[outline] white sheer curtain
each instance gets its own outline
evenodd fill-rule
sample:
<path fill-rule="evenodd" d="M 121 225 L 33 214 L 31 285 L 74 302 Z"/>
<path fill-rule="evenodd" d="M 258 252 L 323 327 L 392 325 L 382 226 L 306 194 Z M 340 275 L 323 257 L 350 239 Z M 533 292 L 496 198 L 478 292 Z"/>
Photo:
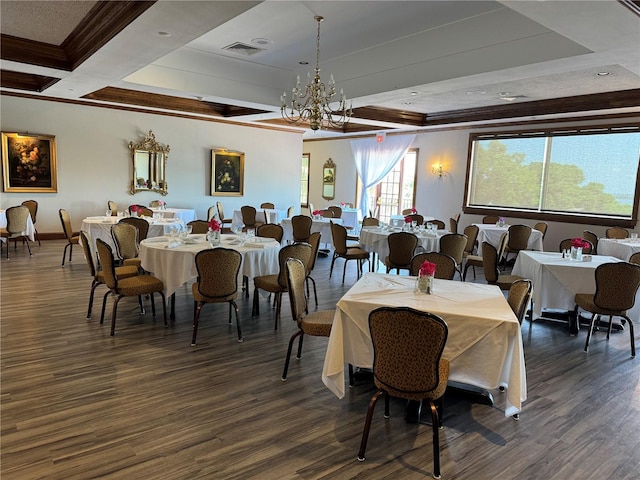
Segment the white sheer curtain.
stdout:
<path fill-rule="evenodd" d="M 352 140 L 350 142 L 356 168 L 363 185 L 360 200 L 360 207 L 363 217 L 368 215 L 368 208 L 369 202 L 368 189 L 381 181 L 403 157 L 414 141 L 416 136 L 415 134 L 407 135 L 387 136 L 382 143 L 378 143 L 375 137 Z"/>

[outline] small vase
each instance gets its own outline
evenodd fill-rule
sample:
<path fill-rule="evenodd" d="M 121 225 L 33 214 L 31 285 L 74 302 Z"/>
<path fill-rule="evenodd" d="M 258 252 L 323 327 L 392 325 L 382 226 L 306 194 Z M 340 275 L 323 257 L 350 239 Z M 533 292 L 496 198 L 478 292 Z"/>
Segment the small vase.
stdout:
<path fill-rule="evenodd" d="M 136 211 L 131 211 L 130 214 L 131 217 L 138 217 L 138 212 Z"/>
<path fill-rule="evenodd" d="M 571 247 L 571 260 L 582 261 L 583 254 L 583 250 L 582 247 Z"/>
<path fill-rule="evenodd" d="M 209 230 L 207 234 L 207 240 L 212 247 L 219 246 L 220 244 L 220 231 L 215 231 Z"/>
<path fill-rule="evenodd" d="M 431 294 L 433 285 L 433 276 L 425 275 L 419 275 L 417 283 L 417 289 L 422 293 Z"/>

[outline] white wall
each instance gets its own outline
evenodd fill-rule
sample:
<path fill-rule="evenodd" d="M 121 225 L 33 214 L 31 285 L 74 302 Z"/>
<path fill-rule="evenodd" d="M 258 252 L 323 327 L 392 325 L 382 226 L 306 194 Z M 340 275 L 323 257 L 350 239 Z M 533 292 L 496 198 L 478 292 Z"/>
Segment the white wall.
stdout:
<path fill-rule="evenodd" d="M 28 132 L 55 135 L 58 172 L 58 192 L 49 194 L 19 193 L 2 193 L 0 204 L 3 209 L 29 199 L 38 201 L 39 207 L 36 227 L 40 233 L 62 232 L 57 209 L 64 208 L 70 212 L 74 229 L 78 231 L 83 217 L 103 214 L 108 200 L 117 201 L 119 209 L 134 203 L 145 204 L 162 196 L 149 192 L 141 192 L 133 196 L 128 193 L 132 170 L 128 142 L 141 140 L 148 131 L 152 130 L 158 142 L 170 146 L 166 172 L 169 193 L 164 199 L 170 207 L 196 208 L 198 218 L 205 219 L 209 207 L 219 200 L 224 204 L 225 216 L 230 217 L 235 209 L 247 204 L 256 206 L 265 201 L 275 202 L 277 208 L 285 209 L 293 205 L 299 212 L 300 159 L 302 152 L 302 134 L 188 119 L 31 99 L 2 96 L 0 123 L 3 132 Z M 222 147 L 245 152 L 244 196 L 210 196 L 211 148 Z"/>
<path fill-rule="evenodd" d="M 448 225 L 448 219 L 462 210 L 470 133 L 496 130 L 489 128 L 483 129 L 453 129 L 423 132 L 418 134 L 412 148 L 419 148 L 416 187 L 416 207 L 419 212 L 441 219 Z M 356 171 L 348 138 L 331 140 L 305 141 L 302 150 L 311 154 L 311 162 L 310 173 L 311 177 L 310 200 L 316 208 L 342 202 L 356 202 Z M 561 240 L 570 237 L 581 236 L 583 230 L 590 229 L 599 236 L 604 236 L 606 227 L 572 223 L 548 222 L 549 226 L 545 239 L 545 250 L 556 251 Z M 330 157 L 336 164 L 336 197 L 334 201 L 327 201 L 321 198 L 321 178 L 322 164 Z M 478 223 L 482 216 L 461 214 L 460 230 L 472 223 Z M 445 175 L 441 178 L 432 173 L 432 166 L 440 161 L 444 165 Z M 536 221 L 510 217 L 508 223 L 521 223 L 533 225 Z M 640 117 L 634 119 L 624 119 L 624 123 L 640 121 Z M 583 125 L 602 122 L 580 122 L 573 125 Z M 501 131 L 523 129 L 499 127 Z M 636 225 L 635 231 L 640 231 Z"/>

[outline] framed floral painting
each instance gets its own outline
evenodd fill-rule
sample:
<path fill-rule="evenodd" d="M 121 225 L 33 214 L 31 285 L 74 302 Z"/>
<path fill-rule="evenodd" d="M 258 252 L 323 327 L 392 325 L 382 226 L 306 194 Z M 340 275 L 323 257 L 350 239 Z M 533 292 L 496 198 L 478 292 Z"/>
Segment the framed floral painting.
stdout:
<path fill-rule="evenodd" d="M 9 192 L 48 193 L 57 192 L 57 177 L 56 158 L 55 137 L 51 135 L 45 135 L 25 133 L 16 133 L 2 132 L 2 152 L 4 191 Z"/>
<path fill-rule="evenodd" d="M 211 195 L 218 196 L 243 196 L 244 164 L 244 153 L 220 148 L 212 150 L 211 183 Z"/>

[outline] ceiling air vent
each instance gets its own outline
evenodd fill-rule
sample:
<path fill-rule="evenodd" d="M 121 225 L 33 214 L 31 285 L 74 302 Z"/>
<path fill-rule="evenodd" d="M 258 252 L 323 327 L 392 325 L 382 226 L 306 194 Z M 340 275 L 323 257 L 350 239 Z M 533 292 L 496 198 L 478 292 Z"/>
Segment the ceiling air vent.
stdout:
<path fill-rule="evenodd" d="M 240 42 L 236 42 L 223 48 L 223 50 L 234 52 L 249 56 L 260 52 L 265 50 L 260 48 L 259 48 Z"/>

